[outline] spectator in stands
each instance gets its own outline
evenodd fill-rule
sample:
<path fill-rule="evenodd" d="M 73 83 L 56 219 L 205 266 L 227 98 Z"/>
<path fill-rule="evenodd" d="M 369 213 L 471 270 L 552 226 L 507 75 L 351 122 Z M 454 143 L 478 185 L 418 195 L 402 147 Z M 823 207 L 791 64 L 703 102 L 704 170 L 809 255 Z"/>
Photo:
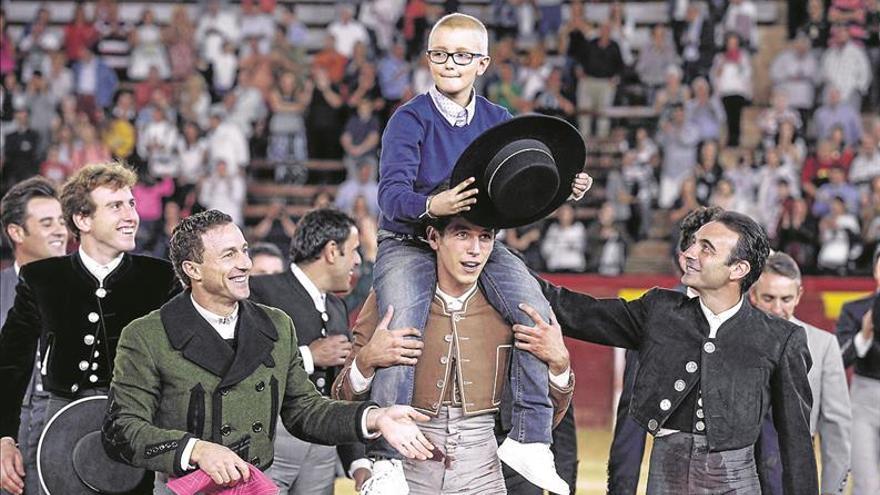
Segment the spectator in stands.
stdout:
<path fill-rule="evenodd" d="M 217 98 L 221 98 L 234 89 L 238 72 L 239 60 L 236 51 L 236 47 L 234 43 L 230 41 L 224 41 L 222 47 L 222 51 L 215 56 L 212 65 L 212 92 Z"/>
<path fill-rule="evenodd" d="M 285 210 L 285 204 L 283 200 L 273 200 L 262 219 L 249 230 L 247 237 L 251 242 L 264 242 L 272 244 L 276 246 L 289 246 L 291 240 L 296 230 L 296 224 L 290 217 Z"/>
<path fill-rule="evenodd" d="M 562 118 L 571 122 L 575 122 L 576 110 L 574 103 L 567 97 L 563 94 L 562 79 L 562 69 L 558 68 L 553 68 L 548 75 L 546 83 L 544 87 L 536 96 L 532 103 L 532 107 L 535 112 L 554 116 Z"/>
<path fill-rule="evenodd" d="M 279 247 L 270 243 L 256 243 L 249 247 L 249 253 L 252 263 L 252 267 L 250 273 L 251 276 L 256 276 L 282 273 L 285 269 L 285 261 L 283 253 Z"/>
<path fill-rule="evenodd" d="M 862 0 L 831 0 L 828 12 L 828 18 L 831 23 L 841 25 L 847 28 L 853 38 L 862 42 L 866 36 L 865 28 L 866 14 L 866 4 L 870 1 Z"/>
<path fill-rule="evenodd" d="M 125 77 L 131 51 L 130 35 L 132 28 L 130 24 L 119 15 L 119 3 L 115 0 L 103 3 L 104 9 L 99 9 L 96 5 L 96 19 L 95 26 L 99 34 L 99 38 L 95 47 L 96 53 L 111 68 L 115 71 L 118 77 Z"/>
<path fill-rule="evenodd" d="M 538 9 L 538 32 L 542 46 L 553 46 L 562 25 L 562 10 L 563 0 L 536 0 L 535 4 Z"/>
<path fill-rule="evenodd" d="M 201 59 L 212 65 L 215 72 L 215 84 L 216 82 L 216 72 L 227 67 L 229 57 L 221 58 L 221 55 L 229 51 L 227 47 L 234 49 L 240 38 L 240 27 L 239 14 L 234 7 L 221 8 L 221 0 L 207 0 L 204 11 L 200 13 L 195 36 Z"/>
<path fill-rule="evenodd" d="M 68 174 L 69 168 L 69 164 L 59 161 L 59 149 L 57 145 L 50 145 L 47 151 L 45 160 L 39 165 L 39 175 L 51 181 L 53 185 L 57 186 L 63 184 Z"/>
<path fill-rule="evenodd" d="M 722 157 L 721 163 L 724 170 L 724 178 L 728 180 L 733 184 L 735 193 L 747 204 L 752 205 L 755 203 L 757 180 L 757 173 L 753 166 L 754 157 L 751 152 L 747 151 L 739 154 L 735 153 L 730 153 Z"/>
<path fill-rule="evenodd" d="M 826 85 L 836 87 L 840 92 L 840 100 L 852 107 L 856 112 L 860 111 L 862 97 L 867 93 L 871 83 L 872 75 L 871 65 L 864 48 L 851 39 L 849 31 L 845 26 L 837 25 L 832 30 L 832 37 L 830 45 L 823 55 L 821 62 L 821 74 Z"/>
<path fill-rule="evenodd" d="M 368 45 L 359 41 L 354 46 L 352 56 L 348 58 L 345 69 L 342 83 L 349 88 L 354 88 L 357 84 L 358 80 L 360 76 L 361 68 L 368 64 L 372 64 L 373 60 L 370 54 Z"/>
<path fill-rule="evenodd" d="M 78 107 L 83 108 L 95 108 L 106 109 L 112 104 L 112 100 L 118 85 L 118 80 L 114 71 L 110 68 L 88 48 L 84 48 L 79 62 L 73 64 L 74 84 L 74 91 L 78 98 Z"/>
<path fill-rule="evenodd" d="M 770 68 L 770 76 L 773 83 L 775 92 L 782 92 L 788 96 L 788 104 L 800 114 L 801 122 L 805 125 L 815 104 L 815 91 L 820 78 L 818 61 L 810 49 L 810 43 L 808 35 L 804 31 L 799 31 L 795 39 L 788 48 L 777 55 Z"/>
<path fill-rule="evenodd" d="M 812 207 L 812 212 L 815 217 L 822 218 L 831 212 L 833 200 L 838 200 L 842 201 L 848 214 L 858 215 L 860 197 L 859 192 L 857 187 L 847 182 L 847 172 L 842 166 L 838 165 L 830 168 L 828 175 L 828 182 L 820 186 L 816 191 Z"/>
<path fill-rule="evenodd" d="M 167 80 L 171 74 L 170 65 L 160 26 L 156 25 L 153 9 L 145 8 L 139 25 L 131 35 L 132 50 L 127 73 L 129 78 L 133 80 L 141 80 L 146 78 L 151 67 L 156 67 L 162 80 Z"/>
<path fill-rule="evenodd" d="M 203 129 L 207 128 L 208 124 L 211 101 L 210 95 L 207 89 L 205 79 L 198 73 L 192 71 L 183 81 L 179 87 L 177 98 L 180 117 L 184 122 L 193 122 Z"/>
<path fill-rule="evenodd" d="M 287 170 L 287 166 L 293 163 L 301 165 L 308 160 L 308 152 L 305 121 L 304 117 L 311 91 L 311 81 L 306 82 L 306 88 L 300 88 L 296 75 L 292 72 L 286 72 L 280 75 L 278 87 L 271 92 L 269 102 L 272 113 L 269 123 L 269 136 L 268 159 L 275 163 L 276 170 L 275 179 L 279 181 L 284 179 L 284 173 L 278 174 Z"/>
<path fill-rule="evenodd" d="M 262 92 L 250 83 L 251 74 L 240 73 L 240 84 L 224 96 L 222 104 L 226 113 L 226 120 L 235 123 L 248 139 L 253 133 L 253 127 L 256 122 L 267 117 L 268 111 Z"/>
<path fill-rule="evenodd" d="M 397 107 L 412 96 L 411 85 L 411 72 L 409 64 L 405 57 L 405 44 L 398 41 L 393 44 L 388 54 L 379 61 L 376 70 L 381 97 L 385 102 L 382 120 L 385 123 Z"/>
<path fill-rule="evenodd" d="M 99 163 L 108 163 L 112 158 L 108 148 L 101 140 L 95 127 L 87 122 L 83 123 L 79 123 L 76 128 L 78 139 L 71 158 L 71 165 L 72 173 L 87 165 Z"/>
<path fill-rule="evenodd" d="M 30 127 L 29 112 L 26 107 L 16 108 L 14 115 L 14 129 L 5 136 L 3 177 L 4 191 L 13 185 L 23 180 L 38 174 L 38 168 L 42 158 L 38 153 L 40 138 L 37 132 Z"/>
<path fill-rule="evenodd" d="M 504 62 L 498 66 L 498 72 L 500 77 L 496 80 L 488 84 L 486 89 L 488 99 L 493 102 L 505 108 L 513 115 L 523 112 L 526 107 L 527 101 L 522 97 L 523 89 L 521 85 L 517 82 L 512 64 Z"/>
<path fill-rule="evenodd" d="M 796 129 L 802 128 L 802 122 L 799 113 L 789 106 L 788 94 L 778 88 L 773 91 L 771 99 L 772 106 L 764 110 L 758 118 L 758 125 L 762 133 L 762 143 L 765 148 L 773 146 L 782 123 L 787 121 L 792 123 Z"/>
<path fill-rule="evenodd" d="M 56 102 L 60 102 L 64 96 L 71 95 L 74 91 L 74 76 L 72 70 L 66 66 L 66 58 L 60 50 L 51 56 L 51 64 L 49 72 L 44 74 L 49 90 Z"/>
<path fill-rule="evenodd" d="M 736 191 L 732 182 L 726 179 L 722 178 L 717 184 L 709 199 L 708 204 L 711 207 L 719 207 L 726 211 L 733 211 L 746 214 L 750 211 L 750 205 L 746 204 L 741 196 Z"/>
<path fill-rule="evenodd" d="M 73 153 L 76 145 L 74 133 L 71 126 L 60 124 L 53 137 L 53 145 L 58 148 L 58 161 L 66 166 L 65 176 L 69 175 L 72 170 L 72 163 Z"/>
<path fill-rule="evenodd" d="M 0 7 L 0 77 L 5 77 L 6 75 L 14 72 L 16 68 L 16 47 L 8 31 L 7 20 L 5 10 Z"/>
<path fill-rule="evenodd" d="M 810 40 L 812 49 L 816 53 L 821 53 L 828 45 L 830 26 L 826 18 L 825 3 L 823 0 L 808 0 L 807 7 L 808 20 L 802 28 L 802 31 L 806 33 Z"/>
<path fill-rule="evenodd" d="M 697 146 L 699 142 L 699 131 L 686 120 L 683 105 L 674 105 L 672 113 L 672 118 L 662 123 L 660 131 L 657 136 L 658 143 L 663 151 L 663 160 L 660 175 L 660 183 L 658 205 L 666 210 L 672 206 L 682 188 L 683 181 L 692 176 L 697 154 Z"/>
<path fill-rule="evenodd" d="M 208 163 L 215 163 L 223 161 L 230 174 L 237 174 L 244 170 L 250 160 L 250 156 L 247 139 L 238 126 L 226 120 L 225 110 L 220 109 L 213 109 L 209 121 L 209 131 L 207 136 L 208 150 Z"/>
<path fill-rule="evenodd" d="M 780 205 L 779 223 L 775 228 L 776 235 L 772 238 L 772 245 L 774 249 L 788 254 L 801 263 L 806 267 L 815 267 L 815 259 L 818 248 L 818 225 L 815 219 L 809 213 L 809 208 L 805 200 L 800 198 L 795 198 L 789 195 L 788 183 L 783 179 L 776 184 Z"/>
<path fill-rule="evenodd" d="M 393 38 L 397 30 L 397 23 L 403 13 L 404 1 L 400 0 L 366 0 L 360 3 L 360 8 L 359 21 L 367 28 L 375 33 L 377 46 L 380 52 L 387 52 L 391 47 L 393 42 Z"/>
<path fill-rule="evenodd" d="M 865 251 L 873 253 L 876 252 L 877 247 L 880 242 L 880 177 L 876 177 L 871 181 L 869 191 L 864 194 L 860 209 L 860 213 L 861 223 L 863 228 L 862 235 Z"/>
<path fill-rule="evenodd" d="M 571 40 L 576 39 L 579 44 L 581 37 L 585 40 L 592 38 L 592 27 L 586 19 L 582 0 L 572 0 L 569 5 L 568 16 L 565 23 L 560 30 L 557 45 L 559 53 L 571 56 L 572 45 Z M 499 47 L 500 42 L 495 44 L 495 49 Z M 493 55 L 493 61 L 499 61 Z"/>
<path fill-rule="evenodd" d="M 327 33 L 334 38 L 336 52 L 347 58 L 352 56 L 354 45 L 358 42 L 369 45 L 369 35 L 364 25 L 353 17 L 354 11 L 351 5 L 344 3 L 339 3 L 336 8 L 337 18 L 327 26 Z"/>
<path fill-rule="evenodd" d="M 126 163 L 134 152 L 137 139 L 137 132 L 131 121 L 124 116 L 120 117 L 112 116 L 104 126 L 104 130 L 102 139 L 114 159 Z"/>
<path fill-rule="evenodd" d="M 407 46 L 407 59 L 411 60 L 422 54 L 425 47 L 425 43 L 428 25 L 428 19 L 432 12 L 431 6 L 424 0 L 406 0 L 402 20 L 402 33 Z"/>
<path fill-rule="evenodd" d="M 244 176 L 230 169 L 223 159 L 215 162 L 209 175 L 201 182 L 199 192 L 199 203 L 206 209 L 217 209 L 229 215 L 237 226 L 244 226 L 244 204 L 246 197 L 246 186 Z"/>
<path fill-rule="evenodd" d="M 59 29 L 50 26 L 49 12 L 44 6 L 37 10 L 35 19 L 26 29 L 18 44 L 18 51 L 22 56 L 21 69 L 21 80 L 26 83 L 30 78 L 34 71 L 48 72 L 51 53 L 62 48 L 63 32 Z"/>
<path fill-rule="evenodd" d="M 586 230 L 583 224 L 575 219 L 575 211 L 571 204 L 565 204 L 556 211 L 556 221 L 550 225 L 541 241 L 541 252 L 546 263 L 547 270 L 553 272 L 583 272 L 586 268 L 586 257 L 587 239 Z"/>
<path fill-rule="evenodd" d="M 850 166 L 849 173 L 849 182 L 858 186 L 864 191 L 867 191 L 876 177 L 880 177 L 880 150 L 873 135 L 867 133 L 862 135 L 859 151 Z"/>
<path fill-rule="evenodd" d="M 684 63 L 685 82 L 693 81 L 698 76 L 708 77 L 715 53 L 714 26 L 711 20 L 707 18 L 696 2 L 690 2 L 686 11 L 686 22 L 678 42 L 680 49 L 680 54 Z"/>
<path fill-rule="evenodd" d="M 336 48 L 336 42 L 334 36 L 329 33 L 325 35 L 321 50 L 314 54 L 312 58 L 312 70 L 314 75 L 319 71 L 323 71 L 331 83 L 336 84 L 340 84 L 343 80 L 347 63 L 347 57 L 341 53 Z"/>
<path fill-rule="evenodd" d="M 667 66 L 679 66 L 679 58 L 663 24 L 656 24 L 652 29 L 650 42 L 640 50 L 638 59 L 635 69 L 639 76 L 641 82 L 646 86 L 648 97 L 647 101 L 650 106 L 654 103 L 655 93 L 665 84 Z"/>
<path fill-rule="evenodd" d="M 691 99 L 690 87 L 682 84 L 683 73 L 679 67 L 674 65 L 668 65 L 665 70 L 665 85 L 657 93 L 654 102 L 654 108 L 658 116 L 661 123 L 670 119 L 674 105 L 683 105 Z"/>
<path fill-rule="evenodd" d="M 344 104 L 339 87 L 333 82 L 325 71 L 316 66 L 313 73 L 314 83 L 310 99 L 310 104 L 307 114 L 306 123 L 309 157 L 317 159 L 341 159 L 344 155 L 339 139 L 344 123 L 342 119 Z"/>
<path fill-rule="evenodd" d="M 722 178 L 723 170 L 719 163 L 719 154 L 718 143 L 713 140 L 708 140 L 702 142 L 699 148 L 699 158 L 696 166 L 694 170 L 694 176 L 696 180 L 696 194 L 697 200 L 700 205 L 705 206 L 709 204 L 709 199 L 717 184 Z"/>
<path fill-rule="evenodd" d="M 735 147 L 740 146 L 741 115 L 742 109 L 752 97 L 752 74 L 751 61 L 748 53 L 740 48 L 740 37 L 735 33 L 728 33 L 725 37 L 724 51 L 716 55 L 711 72 L 713 85 L 723 104 L 727 115 L 728 133 L 728 145 Z"/>
<path fill-rule="evenodd" d="M 521 255 L 527 267 L 535 271 L 545 271 L 545 264 L 541 252 L 542 231 L 544 224 L 543 219 L 530 224 L 515 228 L 505 229 L 501 231 L 501 238 L 507 246 Z"/>
<path fill-rule="evenodd" d="M 817 138 L 821 140 L 829 138 L 834 128 L 839 126 L 843 129 L 844 139 L 847 144 L 852 145 L 858 143 L 862 133 L 861 117 L 857 109 L 849 105 L 844 101 L 842 92 L 835 86 L 830 86 L 826 92 L 826 103 L 817 109 L 814 116 L 813 129 Z"/>
<path fill-rule="evenodd" d="M 179 164 L 179 172 L 177 176 L 177 184 L 175 192 L 175 200 L 187 210 L 190 210 L 196 198 L 191 195 L 197 185 L 206 174 L 208 154 L 207 143 L 203 137 L 199 127 L 195 122 L 187 121 L 183 125 L 183 130 L 175 148 L 176 160 Z"/>
<path fill-rule="evenodd" d="M 195 33 L 195 26 L 191 20 L 186 6 L 180 4 L 175 6 L 172 12 L 171 22 L 167 31 L 167 44 L 170 61 L 171 75 L 172 80 L 182 82 L 195 70 L 197 63 L 197 57 L 194 39 Z"/>
<path fill-rule="evenodd" d="M 92 22 L 86 18 L 85 7 L 82 3 L 77 3 L 74 9 L 73 18 L 72 22 L 64 27 L 64 46 L 68 60 L 74 62 L 78 61 L 81 54 L 81 49 L 85 47 L 93 47 L 98 40 L 99 34 Z"/>
<path fill-rule="evenodd" d="M 651 222 L 652 211 L 651 206 L 656 194 L 657 188 L 652 167 L 638 159 L 638 153 L 634 150 L 629 150 L 622 154 L 620 169 L 612 169 L 609 174 L 606 185 L 606 195 L 608 199 L 615 207 L 615 221 L 626 223 L 628 236 L 637 240 L 647 237 Z"/>
<path fill-rule="evenodd" d="M 843 154 L 836 150 L 830 140 L 822 140 L 817 143 L 815 154 L 808 157 L 805 161 L 801 174 L 802 188 L 805 195 L 811 198 L 814 196 L 817 187 L 827 181 L 830 169 L 839 166 L 847 170 L 853 158 L 851 155 Z"/>
<path fill-rule="evenodd" d="M 759 41 L 759 37 L 757 25 L 757 9 L 754 3 L 750 0 L 730 0 L 730 3 L 721 22 L 720 31 L 726 39 L 728 33 L 736 33 L 742 42 L 743 47 L 753 52 L 757 51 Z"/>
<path fill-rule="evenodd" d="M 135 200 L 136 210 L 140 218 L 139 225 L 136 235 L 136 246 L 153 246 L 154 241 L 158 236 L 158 229 L 160 231 L 163 212 L 163 201 L 174 193 L 174 183 L 172 178 L 168 176 L 159 176 L 142 169 L 139 174 L 138 181 L 132 188 L 132 195 Z"/>
<path fill-rule="evenodd" d="M 334 206 L 345 212 L 352 212 L 358 198 L 363 198 L 366 207 L 370 216 L 375 217 L 379 216 L 378 195 L 378 185 L 376 181 L 376 158 L 372 156 L 364 156 L 356 161 L 355 174 L 349 176 L 338 188 Z"/>
<path fill-rule="evenodd" d="M 164 111 L 167 118 L 171 121 L 177 121 L 177 115 L 176 106 L 172 105 L 171 100 L 165 91 L 158 89 L 153 91 L 149 103 L 138 111 L 135 120 L 135 125 L 140 133 L 152 120 L 156 109 L 160 109 Z"/>
<path fill-rule="evenodd" d="M 779 181 L 786 181 L 788 194 L 794 197 L 800 197 L 799 179 L 798 172 L 791 164 L 782 161 L 778 151 L 774 148 L 770 148 L 765 151 L 764 160 L 764 165 L 757 170 L 757 200 L 752 214 L 767 230 L 770 237 L 774 237 L 781 211 L 783 198 L 779 198 Z"/>
<path fill-rule="evenodd" d="M 624 64 L 631 67 L 635 61 L 631 49 L 632 41 L 635 37 L 635 23 L 632 17 L 625 14 L 623 3 L 618 0 L 614 0 L 609 7 L 608 20 L 611 30 L 611 38 L 618 44 Z"/>
<path fill-rule="evenodd" d="M 374 64 L 370 63 L 366 63 L 359 69 L 357 80 L 347 87 L 348 91 L 347 105 L 348 109 L 354 110 L 362 99 L 368 99 L 373 102 L 373 109 L 384 114 L 385 102 L 382 97 L 376 73 L 376 68 Z M 346 89 L 343 86 L 341 90 Z"/>
<path fill-rule="evenodd" d="M 616 276 L 623 273 L 626 257 L 627 248 L 631 241 L 626 232 L 615 219 L 615 209 L 611 202 L 604 202 L 597 213 L 597 220 L 591 224 L 587 231 L 587 252 L 588 258 L 587 271 L 599 273 L 604 276 Z"/>
<path fill-rule="evenodd" d="M 262 10 L 255 0 L 243 0 L 241 4 L 240 37 L 246 40 L 250 38 L 255 40 L 255 48 L 261 54 L 265 54 L 269 52 L 269 47 L 275 31 L 275 23 L 271 11 L 267 12 Z"/>
<path fill-rule="evenodd" d="M 711 87 L 704 77 L 698 77 L 692 82 L 693 98 L 685 102 L 686 119 L 698 129 L 700 140 L 721 141 L 721 130 L 726 118 L 725 112 L 720 100 L 711 93 Z"/>
<path fill-rule="evenodd" d="M 27 85 L 26 98 L 26 105 L 30 112 L 30 128 L 37 132 L 40 138 L 38 144 L 37 152 L 39 156 L 43 156 L 51 140 L 51 133 L 53 125 L 57 117 L 56 110 L 58 101 L 55 98 L 49 91 L 43 74 L 39 72 L 35 72 Z"/>
<path fill-rule="evenodd" d="M 162 109 L 154 108 L 152 121 L 144 127 L 138 135 L 137 146 L 138 154 L 148 165 L 148 171 L 154 178 L 172 176 L 176 176 L 179 170 L 179 164 L 176 153 L 178 142 L 180 138 L 177 127 L 174 123 L 170 122 Z"/>
<path fill-rule="evenodd" d="M 846 274 L 851 261 L 858 257 L 855 249 L 859 242 L 860 227 L 856 216 L 849 212 L 842 198 L 836 197 L 831 200 L 830 212 L 819 220 L 819 230 L 820 248 L 818 253 L 817 262 L 818 267 L 822 272 L 840 275 Z"/>
<path fill-rule="evenodd" d="M 789 122 L 784 121 L 780 126 L 775 142 L 776 147 L 783 161 L 797 168 L 802 166 L 807 150 L 805 141 L 797 132 L 793 124 Z"/>
<path fill-rule="evenodd" d="M 546 60 L 546 51 L 542 44 L 537 44 L 529 50 L 526 56 L 525 63 L 516 70 L 516 79 L 522 88 L 522 98 L 527 102 L 533 102 L 540 92 L 544 91 L 550 73 L 553 69 L 552 65 Z"/>
<path fill-rule="evenodd" d="M 239 69 L 239 88 L 244 87 L 251 87 L 257 89 L 262 95 L 266 99 L 275 85 L 275 78 L 273 74 L 273 69 L 276 64 L 269 53 L 269 48 L 261 49 L 261 42 L 258 36 L 252 34 L 245 36 L 245 45 L 240 52 Z"/>
<path fill-rule="evenodd" d="M 868 97 L 868 108 L 876 112 L 880 111 L 880 75 L 877 75 L 876 68 L 880 66 L 880 3 L 876 0 L 867 0 L 866 28 L 867 32 L 867 38 L 865 44 L 871 67 L 875 68 L 875 76 L 873 77 L 871 86 Z"/>
<path fill-rule="evenodd" d="M 172 85 L 167 82 L 162 80 L 158 67 L 152 65 L 148 70 L 147 77 L 143 80 L 134 84 L 134 97 L 136 106 L 138 111 L 148 105 L 153 97 L 155 91 L 161 91 L 166 100 L 170 101 L 174 94 Z"/>
<path fill-rule="evenodd" d="M 676 226 L 671 230 L 674 232 L 681 232 L 680 226 L 683 219 L 692 211 L 700 207 L 699 203 L 696 196 L 696 183 L 693 176 L 687 176 L 682 183 L 668 217 Z M 678 239 L 674 239 L 673 250 L 678 244 Z"/>
<path fill-rule="evenodd" d="M 577 94 L 578 112 L 587 112 L 580 115 L 579 122 L 580 132 L 586 136 L 593 135 L 592 129 L 593 115 L 599 115 L 596 132 L 598 137 L 607 137 L 610 129 L 610 120 L 602 115 L 606 107 L 612 105 L 617 87 L 625 67 L 618 44 L 611 39 L 611 25 L 606 22 L 600 26 L 597 38 L 588 41 L 580 30 L 572 31 L 569 53 L 576 64 L 576 72 L 578 77 Z"/>
<path fill-rule="evenodd" d="M 358 165 L 362 159 L 367 158 L 375 159 L 380 141 L 380 124 L 373 111 L 373 102 L 369 99 L 363 98 L 358 104 L 355 112 L 347 121 L 340 139 L 340 143 L 345 153 L 344 162 L 348 178 L 354 178 L 359 174 Z"/>

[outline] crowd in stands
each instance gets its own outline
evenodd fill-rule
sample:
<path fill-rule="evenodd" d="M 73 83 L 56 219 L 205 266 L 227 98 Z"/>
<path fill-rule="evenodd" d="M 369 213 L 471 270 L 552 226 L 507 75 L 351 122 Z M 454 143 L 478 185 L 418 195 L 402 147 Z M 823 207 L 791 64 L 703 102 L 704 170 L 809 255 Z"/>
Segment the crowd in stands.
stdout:
<path fill-rule="evenodd" d="M 657 215 L 666 215 L 673 225 L 697 205 L 717 205 L 752 215 L 766 227 L 776 248 L 793 256 L 807 273 L 852 273 L 880 241 L 880 80 L 880 0 L 809 0 L 801 16 L 790 6 L 788 46 L 771 60 L 772 98 L 757 120 L 761 141 L 744 146 L 743 110 L 754 103 L 754 57 L 761 44 L 756 4 L 751 0 L 669 1 L 669 23 L 653 25 L 646 43 L 639 43 L 625 3 L 612 2 L 604 22 L 589 22 L 580 0 L 490 0 L 486 20 L 493 33 L 491 67 L 478 81 L 478 92 L 514 113 L 539 112 L 566 118 L 584 133 L 591 151 L 587 169 L 600 180 L 581 205 L 565 205 L 552 219 L 499 234 L 538 270 L 620 274 L 632 243 L 651 237 L 676 237 L 671 232 L 651 232 Z M 252 240 L 274 242 L 284 249 L 295 226 L 280 198 L 272 201 L 259 217 L 248 217 L 248 183 L 261 163 L 274 184 L 334 182 L 309 171 L 310 160 L 334 160 L 344 164 L 345 180 L 318 190 L 312 204 L 334 204 L 374 227 L 382 128 L 396 108 L 431 85 L 424 42 L 433 21 L 461 2 L 430 3 L 423 0 L 368 0 L 339 3 L 318 49 L 308 50 L 309 27 L 299 18 L 296 4 L 276 4 L 275 0 L 205 1 L 194 16 L 184 3 L 174 6 L 168 22 L 160 22 L 147 6 L 136 23 L 122 17 L 117 0 L 78 3 L 70 24 L 53 24 L 48 3 L 14 36 L 6 15 L 0 11 L 0 106 L 3 188 L 37 173 L 59 182 L 86 163 L 119 158 L 137 169 L 141 179 L 134 192 L 142 222 L 140 249 L 164 257 L 169 233 L 179 219 L 202 208 L 220 208 L 247 229 Z M 613 119 L 609 107 L 648 107 L 649 118 Z"/>

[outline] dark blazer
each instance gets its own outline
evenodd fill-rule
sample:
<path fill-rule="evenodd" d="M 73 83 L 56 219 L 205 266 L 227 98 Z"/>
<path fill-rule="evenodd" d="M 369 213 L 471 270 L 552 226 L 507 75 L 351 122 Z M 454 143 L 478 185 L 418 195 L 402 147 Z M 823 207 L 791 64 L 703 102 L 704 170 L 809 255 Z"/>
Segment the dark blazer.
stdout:
<path fill-rule="evenodd" d="M 161 306 L 179 287 L 170 264 L 166 261 L 138 255 L 125 254 L 117 268 L 108 275 L 102 287 L 83 264 L 77 252 L 69 255 L 32 262 L 21 268 L 14 304 L 7 317 L 0 338 L 0 436 L 17 436 L 21 402 L 32 374 L 37 345 L 41 353 L 41 371 L 44 390 L 70 399 L 84 389 L 109 387 L 116 347 L 122 328 L 130 322 Z"/>
<path fill-rule="evenodd" d="M 675 291 L 654 288 L 637 300 L 629 302 L 619 299 L 600 300 L 545 283 L 544 291 L 566 336 L 595 343 L 640 350 L 640 362 L 629 410 L 632 419 L 655 435 L 694 387 L 700 382 L 706 415 L 708 445 L 711 451 L 726 451 L 754 445 L 759 437 L 762 420 L 771 405 L 779 436 L 786 494 L 818 493 L 818 481 L 809 424 L 811 393 L 807 375 L 811 362 L 804 331 L 801 327 L 763 313 L 744 301 L 740 310 L 723 325 L 713 342 L 714 347 L 704 347 L 708 340 L 709 326 L 697 300 Z M 685 388 L 677 392 L 672 386 L 678 380 L 685 381 Z M 672 406 L 664 411 L 659 404 L 667 399 Z"/>
<path fill-rule="evenodd" d="M 326 311 L 329 319 L 325 324 L 311 297 L 303 286 L 289 269 L 279 274 L 250 277 L 251 300 L 280 309 L 292 319 L 299 346 L 307 346 L 314 341 L 325 336 L 334 335 L 344 335 L 351 341 L 351 333 L 348 323 L 348 314 L 344 301 L 330 292 L 326 296 Z M 332 384 L 342 367 L 316 367 L 313 374 L 308 377 L 321 395 L 329 397 Z M 347 473 L 352 461 L 365 457 L 365 448 L 363 443 L 339 445 L 337 450 Z M 321 332 L 326 328 L 326 335 Z"/>
<path fill-rule="evenodd" d="M 862 317 L 874 306 L 874 316 L 875 322 L 880 315 L 880 299 L 876 295 L 872 295 L 846 304 L 842 308 L 840 317 L 837 323 L 836 331 L 838 340 L 840 344 L 845 368 L 855 364 L 855 373 L 872 379 L 880 380 L 880 333 L 875 325 L 874 339 L 868 352 L 862 359 L 857 356 L 853 341 L 856 334 L 860 332 L 862 324 Z"/>

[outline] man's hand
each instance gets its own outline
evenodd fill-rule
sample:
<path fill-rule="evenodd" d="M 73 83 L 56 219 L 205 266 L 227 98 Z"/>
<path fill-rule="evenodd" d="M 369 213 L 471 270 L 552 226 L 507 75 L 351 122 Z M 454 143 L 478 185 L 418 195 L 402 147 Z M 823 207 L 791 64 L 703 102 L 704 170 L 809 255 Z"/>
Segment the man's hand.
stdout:
<path fill-rule="evenodd" d="M 873 340 L 874 336 L 873 311 L 869 310 L 862 318 L 862 325 L 860 333 L 865 341 L 870 342 Z"/>
<path fill-rule="evenodd" d="M 585 172 L 579 172 L 575 177 L 572 183 L 572 192 L 568 199 L 575 201 L 579 201 L 592 186 L 593 180 L 591 176 Z"/>
<path fill-rule="evenodd" d="M 24 488 L 24 481 L 25 473 L 22 456 L 12 437 L 3 437 L 0 441 L 0 488 L 14 495 L 22 495 Z"/>
<path fill-rule="evenodd" d="M 357 468 L 352 474 L 353 479 L 355 483 L 355 490 L 359 492 L 363 486 L 364 483 L 372 476 L 372 472 L 366 468 Z"/>
<path fill-rule="evenodd" d="M 250 476 L 249 465 L 230 449 L 221 445 L 201 440 L 197 440 L 190 457 L 190 463 L 194 464 L 211 477 L 214 482 L 219 485 L 231 486 L 236 484 L 240 481 L 247 481 Z"/>
<path fill-rule="evenodd" d="M 317 339 L 307 346 L 312 354 L 313 361 L 316 367 L 327 367 L 340 366 L 344 364 L 352 349 L 352 345 L 348 340 L 346 336 L 339 334 Z"/>
<path fill-rule="evenodd" d="M 389 444 L 404 456 L 410 459 L 426 460 L 432 456 L 431 450 L 435 448 L 421 432 L 415 422 L 429 421 L 429 417 L 418 412 L 410 406 L 395 405 L 388 408 L 370 409 L 367 416 L 367 428 L 371 431 L 378 430 Z"/>
<path fill-rule="evenodd" d="M 514 325 L 513 329 L 517 348 L 531 353 L 543 362 L 547 363 L 550 371 L 555 376 L 560 375 L 570 367 L 570 355 L 564 344 L 561 328 L 552 313 L 549 324 L 542 319 L 538 312 L 526 304 L 521 304 L 520 309 L 527 314 L 537 324 L 532 327 L 520 325 Z"/>
<path fill-rule="evenodd" d="M 379 323 L 369 342 L 357 354 L 356 364 L 358 369 L 365 378 L 371 377 L 376 369 L 398 365 L 415 365 L 424 345 L 422 341 L 408 337 L 412 336 L 417 337 L 421 334 L 416 328 L 407 328 L 388 330 L 388 326 L 393 315 L 393 307 L 389 306 L 383 318 Z"/>
<path fill-rule="evenodd" d="M 463 181 L 454 187 L 438 194 L 432 197 L 429 203 L 428 213 L 434 217 L 449 216 L 470 210 L 470 205 L 476 203 L 476 198 L 472 197 L 479 193 L 477 188 L 466 189 L 476 180 L 472 177 Z"/>

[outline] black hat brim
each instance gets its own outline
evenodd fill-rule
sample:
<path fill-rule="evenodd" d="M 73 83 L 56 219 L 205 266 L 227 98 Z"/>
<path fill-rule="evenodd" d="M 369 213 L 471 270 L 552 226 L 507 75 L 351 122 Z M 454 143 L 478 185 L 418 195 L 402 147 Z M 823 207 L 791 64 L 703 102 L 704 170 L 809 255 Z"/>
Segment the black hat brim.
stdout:
<path fill-rule="evenodd" d="M 547 115 L 529 114 L 512 118 L 485 131 L 466 148 L 457 161 L 451 176 L 450 186 L 453 187 L 469 177 L 475 177 L 474 187 L 478 187 L 477 202 L 461 215 L 476 225 L 491 228 L 511 228 L 529 224 L 546 217 L 564 203 L 571 194 L 571 185 L 576 175 L 584 169 L 586 160 L 586 145 L 579 131 L 565 120 Z M 503 147 L 516 140 L 533 139 L 541 142 L 548 147 L 557 167 L 559 178 L 559 188 L 555 191 L 548 191 L 553 197 L 544 207 L 525 218 L 513 218 L 496 206 L 489 197 L 487 185 L 483 179 L 485 170 L 493 158 Z"/>

